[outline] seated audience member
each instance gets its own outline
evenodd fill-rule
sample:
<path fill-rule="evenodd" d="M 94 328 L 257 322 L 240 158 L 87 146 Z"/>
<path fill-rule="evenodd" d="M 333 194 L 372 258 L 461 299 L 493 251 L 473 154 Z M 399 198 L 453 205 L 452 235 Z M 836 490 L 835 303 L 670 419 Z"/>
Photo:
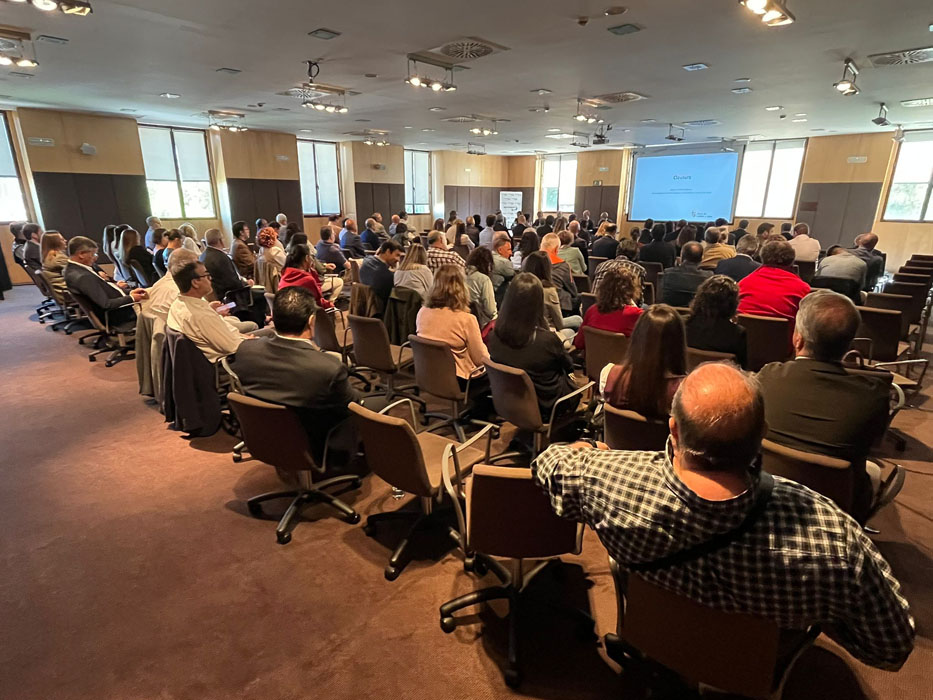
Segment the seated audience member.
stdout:
<path fill-rule="evenodd" d="M 712 271 L 700 269 L 699 265 L 703 256 L 703 249 L 699 242 L 691 241 L 685 244 L 681 251 L 681 265 L 665 270 L 662 287 L 661 301 L 667 305 L 682 307 L 689 306 L 699 286 L 712 275 Z"/>
<path fill-rule="evenodd" d="M 572 220 L 568 223 L 568 230 L 573 237 L 572 245 L 578 249 L 583 257 L 585 271 L 588 264 L 589 248 L 588 250 L 589 240 L 589 233 L 582 231 L 578 221 Z"/>
<path fill-rule="evenodd" d="M 480 217 L 478 215 L 468 217 L 465 223 L 465 233 L 474 245 L 474 246 L 479 244 L 479 233 L 481 229 L 480 224 Z"/>
<path fill-rule="evenodd" d="M 553 226 L 555 222 L 555 217 L 552 215 L 547 215 L 541 224 L 537 227 L 536 231 L 540 239 L 544 237 L 544 236 L 553 232 Z"/>
<path fill-rule="evenodd" d="M 809 226 L 805 223 L 798 223 L 793 230 L 793 237 L 790 241 L 790 245 L 794 248 L 796 261 L 811 262 L 817 262 L 821 251 L 821 247 L 819 241 L 811 237 Z"/>
<path fill-rule="evenodd" d="M 761 250 L 762 266 L 744 278 L 739 283 L 740 294 L 739 309 L 740 313 L 790 319 L 793 323 L 801 299 L 810 292 L 810 286 L 793 273 L 794 250 L 788 241 L 772 240 L 764 244 Z"/>
<path fill-rule="evenodd" d="M 632 272 L 639 280 L 642 290 L 646 281 L 646 272 L 644 268 L 635 262 L 638 251 L 637 243 L 629 238 L 624 238 L 617 243 L 615 257 L 600 264 L 596 269 L 591 286 L 591 293 L 596 294 L 603 278 L 610 270 L 619 269 L 626 269 Z"/>
<path fill-rule="evenodd" d="M 323 226 L 320 231 L 320 241 L 316 244 L 315 249 L 316 255 L 318 260 L 326 265 L 328 264 L 333 265 L 336 270 L 341 271 L 350 269 L 350 265 L 341 250 L 339 245 L 334 240 L 335 234 L 333 230 L 330 226 Z"/>
<path fill-rule="evenodd" d="M 67 244 L 62 234 L 56 231 L 46 231 L 41 238 L 41 245 L 42 271 L 45 275 L 46 280 L 59 295 L 66 291 L 66 286 L 63 274 L 64 269 L 69 261 L 67 253 Z"/>
<path fill-rule="evenodd" d="M 350 258 L 362 259 L 366 257 L 365 252 L 366 249 L 362 242 L 361 238 L 356 231 L 356 224 L 352 219 L 348 219 L 345 224 L 340 234 L 339 240 L 341 249 L 349 251 Z"/>
<path fill-rule="evenodd" d="M 616 256 L 616 251 L 618 244 L 616 238 L 618 231 L 616 224 L 608 224 L 601 227 L 597 233 L 592 245 L 591 255 L 595 257 L 601 257 L 613 260 Z"/>
<path fill-rule="evenodd" d="M 772 233 L 775 227 L 773 223 L 767 222 L 763 222 L 758 226 L 757 230 L 757 234 L 761 240 L 763 244 L 766 240 Z"/>
<path fill-rule="evenodd" d="M 347 367 L 338 360 L 312 346 L 315 301 L 311 293 L 301 287 L 290 287 L 276 292 L 272 313 L 275 334 L 239 345 L 230 365 L 238 377 L 246 394 L 261 400 L 294 408 L 308 435 L 313 454 L 318 462 L 322 459 L 324 446 L 330 432 L 335 426 L 345 424 L 330 439 L 330 447 L 355 452 L 356 437 L 348 421 L 344 423 L 349 416 L 348 403 L 360 400 L 360 394 L 350 385 Z"/>
<path fill-rule="evenodd" d="M 489 214 L 486 218 L 486 226 L 479 233 L 479 246 L 491 247 L 493 239 L 495 235 L 495 229 L 493 228 L 496 222 L 496 218 L 494 214 Z"/>
<path fill-rule="evenodd" d="M 363 246 L 366 250 L 377 250 L 381 244 L 382 240 L 379 235 L 375 232 L 374 228 L 376 221 L 372 218 L 368 218 L 365 223 L 365 229 L 360 235 L 360 239 Z"/>
<path fill-rule="evenodd" d="M 198 235 L 196 230 L 192 224 L 185 222 L 178 227 L 178 229 L 182 235 L 182 247 L 200 254 L 201 248 L 198 242 Z"/>
<path fill-rule="evenodd" d="M 676 256 L 676 249 L 671 243 L 665 242 L 664 238 L 667 232 L 664 224 L 656 224 L 651 231 L 652 241 L 641 248 L 638 252 L 638 262 L 651 262 L 660 263 L 664 269 L 673 267 Z"/>
<path fill-rule="evenodd" d="M 287 251 L 294 241 L 296 236 L 301 235 L 305 236 L 305 244 L 307 241 L 306 235 L 300 230 L 299 225 L 295 222 L 289 222 L 285 228 L 284 236 L 280 235 L 281 241 Z"/>
<path fill-rule="evenodd" d="M 445 343 L 450 346 L 455 358 L 456 372 L 461 388 L 465 388 L 467 379 L 489 359 L 476 317 L 470 312 L 468 291 L 462 268 L 454 265 L 443 265 L 435 271 L 435 281 L 424 306 L 419 310 L 416 320 L 417 335 L 432 340 Z"/>
<path fill-rule="evenodd" d="M 749 233 L 747 230 L 750 221 L 743 219 L 739 223 L 738 228 L 732 232 L 734 244 L 737 246 L 742 237 L 743 237 Z"/>
<path fill-rule="evenodd" d="M 42 227 L 34 223 L 28 223 L 23 226 L 22 233 L 25 238 L 25 244 L 22 253 L 26 267 L 34 271 L 38 271 L 42 269 L 41 238 L 43 231 Z"/>
<path fill-rule="evenodd" d="M 857 283 L 860 290 L 865 289 L 868 266 L 864 260 L 855 255 L 850 251 L 838 245 L 830 246 L 824 259 L 819 262 L 815 275 L 816 278 L 827 278 L 852 280 Z"/>
<path fill-rule="evenodd" d="M 406 248 L 411 245 L 413 240 L 417 238 L 420 240 L 414 233 L 409 230 L 406 224 L 401 222 L 396 225 L 394 236 L 393 234 L 391 240 Z"/>
<path fill-rule="evenodd" d="M 747 361 L 746 330 L 734 321 L 738 306 L 739 290 L 737 283 L 729 277 L 717 274 L 703 282 L 698 289 L 690 305 L 690 314 L 685 323 L 688 347 L 703 350 L 735 354 L 737 364 L 744 367 Z"/>
<path fill-rule="evenodd" d="M 224 249 L 224 238 L 220 229 L 212 228 L 205 232 L 206 248 L 200 256 L 200 260 L 210 274 L 210 280 L 216 300 L 224 300 L 227 294 L 250 286 L 254 283 L 251 278 L 242 278 L 235 265 Z"/>
<path fill-rule="evenodd" d="M 793 238 L 793 234 L 791 232 L 791 224 L 788 222 L 781 223 L 780 234 L 785 240 L 789 241 Z"/>
<path fill-rule="evenodd" d="M 11 235 L 13 236 L 13 243 L 12 252 L 14 261 L 21 266 L 25 264 L 23 253 L 26 241 L 22 231 L 25 224 L 21 222 L 11 222 L 9 225 Z"/>
<path fill-rule="evenodd" d="M 505 222 L 505 217 L 500 212 L 496 212 L 496 220 L 493 226 L 494 232 L 503 232 L 508 233 L 509 230 Z"/>
<path fill-rule="evenodd" d="M 185 265 L 174 272 L 173 278 L 179 290 L 179 294 L 170 307 L 166 323 L 167 327 L 181 333 L 198 347 L 210 362 L 215 363 L 221 358 L 235 352 L 242 341 L 247 338 L 219 316 L 217 304 L 213 306 L 203 298 L 211 292 L 211 275 L 203 263 L 197 261 Z"/>
<path fill-rule="evenodd" d="M 520 239 L 526 228 L 528 228 L 527 220 L 524 214 L 519 214 L 511 230 L 511 235 L 513 239 Z"/>
<path fill-rule="evenodd" d="M 574 236 L 568 229 L 564 229 L 558 234 L 560 245 L 557 251 L 557 256 L 569 265 L 572 275 L 577 276 L 586 276 L 587 272 L 586 267 L 586 263 L 582 254 L 578 248 L 573 244 L 574 240 Z"/>
<path fill-rule="evenodd" d="M 785 630 L 803 630 L 816 623 L 861 662 L 894 671 L 904 663 L 913 648 L 914 626 L 907 602 L 886 561 L 858 525 L 826 498 L 785 478 L 762 476 L 756 464 L 762 438 L 766 430 L 764 402 L 755 378 L 724 364 L 700 366 L 685 379 L 672 402 L 671 438 L 664 452 L 626 452 L 592 448 L 588 443 L 550 446 L 532 465 L 534 479 L 549 495 L 553 509 L 560 516 L 589 524 L 622 570 L 638 573 L 650 582 L 711 608 L 763 617 Z M 742 526 L 748 529 L 740 538 L 707 552 L 693 551 L 696 546 Z M 652 570 L 645 566 L 673 555 L 694 554 L 681 563 Z M 763 505 L 760 515 L 752 511 L 760 501 Z"/>
<path fill-rule="evenodd" d="M 233 242 L 231 250 L 231 257 L 238 272 L 243 278 L 248 279 L 254 277 L 255 264 L 256 256 L 249 247 L 248 242 L 250 235 L 250 230 L 246 221 L 238 221 L 233 224 L 232 230 L 233 232 Z"/>
<path fill-rule="evenodd" d="M 427 265 L 430 271 L 436 275 L 438 269 L 445 265 L 453 265 L 462 268 L 465 266 L 465 260 L 457 253 L 448 249 L 444 232 L 434 230 L 428 234 Z"/>
<path fill-rule="evenodd" d="M 312 264 L 312 259 L 309 246 L 303 244 L 293 245 L 287 256 L 278 285 L 278 289 L 296 286 L 306 289 L 311 292 L 318 306 L 325 309 L 333 309 L 333 304 L 325 298 L 322 292 L 320 279 Z"/>
<path fill-rule="evenodd" d="M 517 249 L 513 254 L 511 260 L 514 269 L 518 270 L 522 268 L 524 260 L 532 253 L 538 251 L 540 247 L 540 241 L 534 228 L 528 227 L 524 231 L 517 247 Z"/>
<path fill-rule="evenodd" d="M 684 246 L 690 242 L 697 242 L 698 227 L 691 225 L 686 225 L 681 229 L 675 242 L 675 248 L 678 255 L 680 255 Z"/>
<path fill-rule="evenodd" d="M 436 218 L 431 226 L 431 230 L 435 230 L 446 231 L 447 226 L 445 224 L 443 218 Z"/>
<path fill-rule="evenodd" d="M 864 233 L 854 239 L 856 247 L 850 252 L 865 262 L 867 266 L 866 279 L 864 289 L 866 291 L 870 291 L 875 288 L 878 280 L 884 273 L 884 256 L 875 248 L 879 240 L 877 235 L 872 233 Z"/>
<path fill-rule="evenodd" d="M 530 273 L 524 272 L 516 276 L 507 291 L 499 317 L 487 340 L 490 358 L 495 362 L 524 370 L 534 385 L 543 422 L 550 421 L 552 409 L 559 398 L 577 389 L 572 377 L 573 363 L 560 337 L 541 323 L 544 313 L 543 290 L 540 280 Z M 564 407 L 565 412 L 572 412 L 576 407 L 573 401 L 566 401 Z"/>
<path fill-rule="evenodd" d="M 153 255 L 153 267 L 163 276 L 166 274 L 171 254 L 182 247 L 182 234 L 176 229 L 170 229 L 163 234 L 162 239 L 164 247 Z"/>
<path fill-rule="evenodd" d="M 654 220 L 649 218 L 650 219 L 646 219 L 644 227 L 640 230 L 637 242 L 640 245 L 645 245 L 651 242 L 652 238 L 651 233 L 655 224 Z"/>
<path fill-rule="evenodd" d="M 400 221 L 400 217 L 396 214 L 391 216 L 390 221 L 390 225 L 387 233 L 391 236 L 395 235 L 397 226 Z"/>
<path fill-rule="evenodd" d="M 270 226 L 258 231 L 257 238 L 257 244 L 261 250 L 258 257 L 262 258 L 266 271 L 264 275 L 265 279 L 260 279 L 259 283 L 271 290 L 270 283 L 276 273 L 280 273 L 285 264 L 286 254 L 278 239 L 275 230 Z"/>
<path fill-rule="evenodd" d="M 153 272 L 153 256 L 141 243 L 139 233 L 131 227 L 124 230 L 120 238 L 119 245 L 114 252 L 131 279 L 136 280 L 129 262 L 136 261 L 141 268 L 147 285 L 155 281 Z"/>
<path fill-rule="evenodd" d="M 289 224 L 287 217 L 284 213 L 280 213 L 276 215 L 275 220 L 279 225 L 281 229 L 286 229 Z"/>
<path fill-rule="evenodd" d="M 569 264 L 558 255 L 561 240 L 557 234 L 551 233 L 545 235 L 541 241 L 541 250 L 547 254 L 552 264 L 551 274 L 559 295 L 562 313 L 566 316 L 578 315 L 579 303 L 578 293 Z"/>
<path fill-rule="evenodd" d="M 491 277 L 497 300 L 504 298 L 504 291 L 511 279 L 515 276 L 516 272 L 511 259 L 512 253 L 512 244 L 507 234 L 499 233 L 493 240 L 493 264 Z"/>
<path fill-rule="evenodd" d="M 391 240 L 387 240 L 380 247 L 376 255 L 367 256 L 360 266 L 360 282 L 370 287 L 375 295 L 381 299 L 384 307 L 394 286 L 394 273 L 393 269 L 399 262 L 403 249 L 399 244 Z"/>
<path fill-rule="evenodd" d="M 733 247 L 721 242 L 722 234 L 720 228 L 712 227 L 707 229 L 704 236 L 705 246 L 699 268 L 705 270 L 714 270 L 721 260 L 732 258 L 736 256 L 736 252 Z"/>
<path fill-rule="evenodd" d="M 493 256 L 489 249 L 483 246 L 479 246 L 473 250 L 466 262 L 465 277 L 470 298 L 471 308 L 477 318 L 480 328 L 484 328 L 498 313 L 494 289 L 491 277 L 493 262 Z"/>
<path fill-rule="evenodd" d="M 160 218 L 156 216 L 150 216 L 146 218 L 147 229 L 144 236 L 144 244 L 147 249 L 154 253 L 155 251 L 155 244 L 154 235 L 156 230 L 163 228 L 162 223 Z"/>
<path fill-rule="evenodd" d="M 255 224 L 255 229 L 257 232 L 269 226 L 269 221 L 261 217 L 256 219 Z"/>
<path fill-rule="evenodd" d="M 449 213 L 448 219 L 447 221 L 449 225 L 458 219 L 456 210 L 452 210 Z"/>
<path fill-rule="evenodd" d="M 738 282 L 762 265 L 754 259 L 758 252 L 760 245 L 760 238 L 755 234 L 746 234 L 741 237 L 736 245 L 736 253 L 735 257 L 720 260 L 715 269 L 715 275 L 725 275 Z"/>
<path fill-rule="evenodd" d="M 579 350 L 585 350 L 585 328 L 589 327 L 630 336 L 639 317 L 643 310 L 635 303 L 641 296 L 641 288 L 639 279 L 630 269 L 616 267 L 610 270 L 604 275 L 596 295 L 596 303 L 591 305 L 584 314 L 583 322 L 574 340 L 574 346 Z"/>
<path fill-rule="evenodd" d="M 687 220 L 682 219 L 676 222 L 672 231 L 666 231 L 664 241 L 674 244 L 683 230 L 688 224 Z"/>
<path fill-rule="evenodd" d="M 73 293 L 78 293 L 87 298 L 102 321 L 106 319 L 112 327 L 135 323 L 136 314 L 132 304 L 139 302 L 148 297 L 145 289 L 134 289 L 127 294 L 119 285 L 109 282 L 100 274 L 94 268 L 98 253 L 98 246 L 92 239 L 82 236 L 74 236 L 68 242 L 69 261 L 64 270 L 63 276 L 68 290 Z"/>
<path fill-rule="evenodd" d="M 297 231 L 289 237 L 289 241 L 285 247 L 286 256 L 295 247 L 299 245 L 305 245 L 310 247 L 308 237 L 304 232 Z M 323 266 L 322 269 L 318 271 L 323 273 Z M 315 258 L 315 262 L 317 262 L 316 257 Z"/>
<path fill-rule="evenodd" d="M 374 222 L 372 230 L 383 239 L 389 238 L 387 232 L 382 222 L 382 216 L 380 212 L 376 212 L 372 214 L 373 223 Z"/>
<path fill-rule="evenodd" d="M 427 254 L 421 243 L 414 243 L 409 249 L 394 274 L 394 284 L 398 287 L 403 287 L 414 290 L 421 296 L 422 300 L 426 300 L 434 281 L 433 273 L 427 266 Z"/>
<path fill-rule="evenodd" d="M 686 355 L 684 323 L 679 313 L 670 306 L 659 304 L 650 307 L 639 317 L 634 329 L 625 359 L 620 364 L 607 364 L 600 373 L 600 391 L 607 402 L 615 408 L 634 411 L 648 418 L 668 418 L 674 395 L 686 373 Z"/>
<path fill-rule="evenodd" d="M 584 210 L 581 215 L 580 222 L 581 231 L 586 233 L 588 235 L 596 231 L 596 224 L 591 217 L 591 214 L 589 210 Z"/>
<path fill-rule="evenodd" d="M 552 266 L 549 256 L 543 251 L 538 250 L 531 253 L 524 259 L 523 270 L 536 276 L 542 284 L 544 297 L 545 320 L 550 328 L 561 334 L 565 340 L 571 340 L 582 323 L 582 317 L 578 315 L 563 317 L 558 290 L 552 279 Z"/>
<path fill-rule="evenodd" d="M 447 234 L 448 238 L 452 238 L 454 242 L 453 245 L 457 245 L 465 247 L 468 251 L 472 251 L 476 247 L 474 243 L 467 234 L 466 224 L 462 221 L 458 219 L 453 226 L 455 230 L 452 236 L 451 235 L 450 229 L 448 229 Z"/>
<path fill-rule="evenodd" d="M 853 516 L 863 523 L 870 512 L 893 499 L 895 493 L 879 493 L 880 467 L 866 460 L 873 445 L 886 431 L 889 408 L 889 384 L 879 378 L 847 374 L 841 360 L 848 350 L 860 324 L 860 315 L 856 306 L 846 297 L 827 290 L 816 290 L 801 301 L 793 337 L 794 361 L 767 364 L 758 375 L 764 397 L 769 439 L 796 449 L 846 460 L 852 462 L 855 476 L 855 492 Z"/>
<path fill-rule="evenodd" d="M 160 318 L 164 322 L 166 322 L 171 305 L 178 296 L 179 290 L 173 278 L 173 274 L 189 263 L 198 262 L 198 255 L 185 249 L 180 249 L 173 254 L 168 269 L 167 274 L 160 278 L 157 282 L 147 289 L 147 298 L 141 303 L 141 312 Z M 219 307 L 222 302 L 213 302 L 210 306 Z M 255 324 L 249 324 L 251 330 L 256 328 Z M 230 319 L 229 315 L 223 318 Z"/>

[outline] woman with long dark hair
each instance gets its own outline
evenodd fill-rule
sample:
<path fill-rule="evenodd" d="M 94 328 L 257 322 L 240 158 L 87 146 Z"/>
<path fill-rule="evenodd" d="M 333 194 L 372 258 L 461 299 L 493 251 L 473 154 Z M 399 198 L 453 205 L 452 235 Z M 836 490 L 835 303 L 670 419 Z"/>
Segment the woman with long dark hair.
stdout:
<path fill-rule="evenodd" d="M 735 322 L 739 299 L 739 287 L 735 281 L 725 275 L 714 275 L 700 285 L 690 305 L 690 314 L 686 322 L 686 330 L 687 346 L 697 349 L 735 354 L 738 365 L 745 367 L 747 358 L 746 333 L 744 328 Z"/>
<path fill-rule="evenodd" d="M 664 304 L 650 306 L 639 318 L 631 337 L 626 359 L 621 364 L 607 365 L 602 371 L 600 377 L 600 389 L 607 402 L 616 408 L 631 410 L 650 418 L 664 418 L 669 414 L 673 397 L 686 374 L 686 349 L 684 324 L 680 315 L 674 308 Z"/>
<path fill-rule="evenodd" d="M 492 252 L 484 246 L 479 246 L 473 250 L 466 261 L 465 278 L 470 295 L 471 307 L 476 316 L 481 328 L 485 327 L 498 313 L 491 277 L 493 265 Z"/>
<path fill-rule="evenodd" d="M 582 323 L 582 318 L 578 316 L 564 318 L 561 311 L 558 291 L 552 277 L 552 265 L 549 257 L 546 252 L 538 250 L 529 254 L 523 263 L 523 270 L 534 275 L 541 281 L 544 295 L 544 317 L 548 325 L 568 340 L 574 337 L 576 328 Z"/>
<path fill-rule="evenodd" d="M 534 228 L 529 227 L 524 229 L 522 236 L 511 259 L 513 266 L 519 269 L 521 268 L 525 259 L 534 252 L 540 250 L 540 240 Z"/>
<path fill-rule="evenodd" d="M 321 288 L 320 279 L 313 267 L 312 258 L 309 246 L 305 244 L 293 245 L 286 258 L 278 284 L 278 289 L 293 286 L 300 286 L 311 291 L 317 304 L 324 309 L 332 308 L 333 304 L 324 298 Z"/>

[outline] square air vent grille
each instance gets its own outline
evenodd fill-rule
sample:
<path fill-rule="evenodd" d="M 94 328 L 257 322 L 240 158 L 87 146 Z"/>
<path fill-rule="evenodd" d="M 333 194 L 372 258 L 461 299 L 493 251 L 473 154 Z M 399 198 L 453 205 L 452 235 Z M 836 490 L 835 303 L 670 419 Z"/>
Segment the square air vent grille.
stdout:
<path fill-rule="evenodd" d="M 933 62 L 933 47 L 926 47 L 872 55 L 868 57 L 873 66 L 880 67 L 886 66 L 909 65 Z"/>
<path fill-rule="evenodd" d="M 683 125 L 689 127 L 703 127 L 719 125 L 721 122 L 715 120 L 709 119 L 704 120 L 699 120 L 689 121 L 683 122 Z"/>
<path fill-rule="evenodd" d="M 647 99 L 647 96 L 635 92 L 628 91 L 624 92 L 620 92 L 600 95 L 592 98 L 592 101 L 610 104 L 620 104 Z"/>
<path fill-rule="evenodd" d="M 508 50 L 508 47 L 477 37 L 464 37 L 427 50 L 431 53 L 439 54 L 451 60 L 452 63 L 459 63 L 471 61 Z"/>

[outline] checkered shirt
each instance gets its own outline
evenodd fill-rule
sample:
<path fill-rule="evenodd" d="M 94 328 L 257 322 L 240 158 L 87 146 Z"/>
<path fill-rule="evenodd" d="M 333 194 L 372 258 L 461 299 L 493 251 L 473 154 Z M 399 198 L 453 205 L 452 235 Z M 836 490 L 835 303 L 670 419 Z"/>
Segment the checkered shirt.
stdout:
<path fill-rule="evenodd" d="M 882 668 L 897 668 L 904 662 L 913 647 L 914 627 L 908 605 L 886 561 L 852 518 L 840 511 L 830 500 L 785 478 L 777 477 L 766 511 L 751 530 L 725 548 L 681 565 L 641 574 L 646 580 L 705 605 L 726 611 L 753 614 L 773 620 L 783 629 L 803 629 L 814 623 L 833 626 L 834 637 L 862 662 Z M 548 493 L 556 514 L 591 526 L 620 567 L 651 561 L 692 547 L 739 526 L 753 505 L 758 484 L 757 474 L 750 472 L 751 487 L 741 495 L 725 501 L 708 501 L 698 496 L 679 479 L 666 452 L 608 451 L 552 445 L 533 464 L 535 481 Z"/>
<path fill-rule="evenodd" d="M 591 287 L 591 291 L 594 295 L 601 281 L 610 270 L 620 268 L 628 269 L 636 275 L 640 280 L 643 287 L 646 280 L 646 271 L 642 266 L 623 257 L 603 261 L 596 269 Z"/>
<path fill-rule="evenodd" d="M 460 255 L 452 250 L 444 250 L 432 247 L 427 249 L 427 258 L 426 265 L 432 273 L 436 272 L 442 265 L 456 265 L 462 268 L 464 267 L 464 260 Z"/>

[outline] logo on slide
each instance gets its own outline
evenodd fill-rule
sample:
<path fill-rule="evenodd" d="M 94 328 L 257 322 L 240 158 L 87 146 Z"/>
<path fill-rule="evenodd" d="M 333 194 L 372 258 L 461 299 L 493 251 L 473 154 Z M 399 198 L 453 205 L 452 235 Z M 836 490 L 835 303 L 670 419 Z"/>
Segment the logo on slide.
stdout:
<path fill-rule="evenodd" d="M 677 181 L 680 180 L 691 180 L 693 176 L 689 175 L 673 175 L 673 180 Z"/>

